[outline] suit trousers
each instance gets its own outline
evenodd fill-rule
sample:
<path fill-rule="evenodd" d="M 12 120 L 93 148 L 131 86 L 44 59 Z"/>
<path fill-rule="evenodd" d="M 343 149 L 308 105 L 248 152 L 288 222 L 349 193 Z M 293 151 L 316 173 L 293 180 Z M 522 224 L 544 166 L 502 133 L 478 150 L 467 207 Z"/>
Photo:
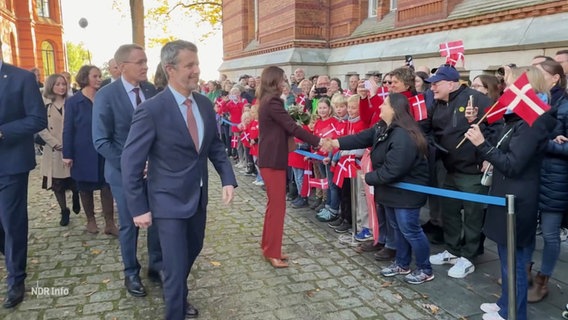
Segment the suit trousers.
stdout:
<path fill-rule="evenodd" d="M 119 219 L 119 239 L 122 258 L 124 266 L 124 272 L 125 276 L 139 275 L 141 267 L 137 258 L 137 244 L 139 228 L 134 225 L 133 218 L 127 206 L 123 191 L 122 185 L 116 184 L 111 184 L 111 190 L 117 204 Z M 149 263 L 148 270 L 158 271 L 162 270 L 162 252 L 161 252 L 159 236 L 155 226 L 148 228 L 147 240 L 148 256 Z"/>
<path fill-rule="evenodd" d="M 195 214 L 191 218 L 181 219 L 168 219 L 154 218 L 153 221 L 158 231 L 164 260 L 163 269 L 164 278 L 163 287 L 163 291 L 165 303 L 165 320 L 183 320 L 187 311 L 187 302 L 188 292 L 187 279 L 191 270 L 192 266 L 202 249 L 204 240 L 206 221 L 206 213 L 205 208 L 200 207 Z"/>
<path fill-rule="evenodd" d="M 28 180 L 29 172 L 18 174 L 0 176 L 0 250 L 4 253 L 7 272 L 7 284 L 9 288 L 15 285 L 22 284 L 26 277 L 26 271 L 28 244 L 28 213 L 27 208 Z"/>
<path fill-rule="evenodd" d="M 271 258 L 280 258 L 282 254 L 282 245 L 283 231 L 286 208 L 286 169 L 281 170 L 269 168 L 261 168 L 261 174 L 264 180 L 268 199 L 265 214 L 262 238 L 261 246 L 264 256 Z"/>

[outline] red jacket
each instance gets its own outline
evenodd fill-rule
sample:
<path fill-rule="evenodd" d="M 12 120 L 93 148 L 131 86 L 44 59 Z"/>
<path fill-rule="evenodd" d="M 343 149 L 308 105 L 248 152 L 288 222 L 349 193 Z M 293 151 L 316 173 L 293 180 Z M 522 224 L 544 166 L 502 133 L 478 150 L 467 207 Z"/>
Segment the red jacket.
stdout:
<path fill-rule="evenodd" d="M 360 100 L 359 108 L 361 121 L 368 127 L 374 126 L 373 117 L 376 114 L 380 114 L 380 107 L 384 102 L 382 97 L 376 95 L 370 98 L 368 97 Z M 379 115 L 375 116 L 376 117 Z"/>
<path fill-rule="evenodd" d="M 338 132 L 341 128 L 340 122 L 334 116 L 326 120 L 317 120 L 314 125 L 314 132 L 313 130 L 314 135 L 323 138 L 335 138 L 338 136 Z M 315 153 L 322 155 L 327 156 L 329 153 L 319 150 Z"/>
<path fill-rule="evenodd" d="M 291 167 L 295 168 L 304 169 L 306 165 L 307 160 L 304 160 L 304 156 L 299 154 L 295 152 L 290 152 L 288 155 L 288 165 Z M 303 141 L 297 138 L 294 138 L 295 141 L 297 145 L 303 143 Z M 311 131 L 307 125 L 304 125 L 303 128 L 307 131 L 311 132 Z"/>
<path fill-rule="evenodd" d="M 250 151 L 250 155 L 258 157 L 258 147 L 259 129 L 259 125 L 257 120 L 252 120 L 249 125 L 250 141 L 255 140 L 255 144 L 251 144 Z"/>
<path fill-rule="evenodd" d="M 221 109 L 221 113 L 226 113 L 227 111 L 230 115 L 230 121 L 235 124 L 240 124 L 244 106 L 247 102 L 246 99 L 241 99 L 240 101 L 236 102 L 230 100 L 228 101 L 224 101 Z M 238 132 L 240 131 L 237 126 L 231 126 L 231 132 Z"/>

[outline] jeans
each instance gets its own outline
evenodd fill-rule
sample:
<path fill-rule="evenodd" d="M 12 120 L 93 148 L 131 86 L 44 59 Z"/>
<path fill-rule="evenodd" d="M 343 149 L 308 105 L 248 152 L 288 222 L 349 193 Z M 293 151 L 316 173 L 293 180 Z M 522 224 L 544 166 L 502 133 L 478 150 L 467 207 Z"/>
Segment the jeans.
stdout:
<path fill-rule="evenodd" d="M 396 241 L 394 231 L 391 226 L 388 222 L 385 210 L 385 207 L 379 204 L 376 204 L 376 211 L 378 216 L 379 232 L 379 238 L 378 242 L 384 244 L 386 248 L 396 250 L 397 246 L 396 245 Z"/>
<path fill-rule="evenodd" d="M 397 246 L 396 257 L 396 261 L 397 265 L 408 270 L 412 259 L 412 253 L 414 253 L 416 261 L 417 268 L 427 274 L 432 274 L 432 268 L 429 260 L 430 252 L 429 241 L 422 230 L 419 219 L 420 213 L 420 208 L 401 208 L 385 207 L 387 219 L 394 231 Z"/>
<path fill-rule="evenodd" d="M 299 168 L 293 168 L 292 166 L 293 176 L 298 190 L 298 194 L 300 194 L 302 190 L 303 184 L 303 182 L 304 170 Z"/>
<path fill-rule="evenodd" d="M 551 276 L 559 257 L 561 244 L 560 241 L 560 229 L 563 218 L 563 213 L 557 212 L 541 212 L 540 217 L 540 223 L 542 231 L 542 235 L 544 242 L 544 246 L 542 256 L 541 273 L 546 276 Z"/>
<path fill-rule="evenodd" d="M 332 211 L 336 213 L 339 209 L 340 199 L 340 188 L 333 183 L 333 175 L 330 170 L 330 165 L 324 165 L 323 162 L 320 166 L 321 172 L 325 174 L 327 178 L 328 182 L 328 189 L 326 190 L 327 194 L 326 204 Z"/>
<path fill-rule="evenodd" d="M 520 248 L 517 246 L 516 253 L 516 313 L 517 311 L 516 320 L 527 320 L 527 297 L 528 283 L 526 267 L 530 260 L 533 246 L 529 246 Z M 497 304 L 500 308 L 499 315 L 506 320 L 508 317 L 508 299 L 507 256 L 507 246 L 498 244 L 498 252 L 500 261 L 502 282 L 501 289 L 501 297 L 498 299 Z"/>

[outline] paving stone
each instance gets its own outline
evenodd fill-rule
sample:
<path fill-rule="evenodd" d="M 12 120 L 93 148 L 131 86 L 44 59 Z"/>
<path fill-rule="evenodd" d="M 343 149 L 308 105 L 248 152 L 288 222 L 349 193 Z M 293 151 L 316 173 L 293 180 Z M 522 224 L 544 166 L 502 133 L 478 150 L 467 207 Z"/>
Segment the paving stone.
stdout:
<path fill-rule="evenodd" d="M 250 183 L 252 178 L 238 176 L 239 182 L 235 202 L 230 207 L 222 204 L 218 190 L 211 188 L 206 236 L 204 247 L 188 279 L 189 301 L 200 310 L 200 319 L 222 320 L 226 319 L 327 320 L 369 319 L 406 320 L 454 320 L 463 317 L 473 320 L 480 320 L 479 302 L 494 298 L 491 294 L 500 290 L 494 283 L 498 276 L 494 244 L 485 248 L 492 253 L 481 256 L 486 260 L 476 263 L 480 270 L 464 279 L 458 280 L 442 276 L 448 269 L 435 266 L 435 272 L 441 275 L 431 282 L 418 286 L 410 286 L 398 278 L 382 278 L 378 271 L 389 262 L 376 262 L 371 253 L 358 254 L 353 249 L 338 242 L 338 235 L 324 224 L 315 220 L 313 211 L 305 209 L 287 211 L 282 251 L 290 255 L 290 267 L 286 269 L 274 269 L 263 259 L 260 247 L 266 198 L 261 190 Z M 141 230 L 138 246 L 142 280 L 149 295 L 140 299 L 126 293 L 118 239 L 102 234 L 92 235 L 85 232 L 85 218 L 83 214 L 71 216 L 71 224 L 66 227 L 59 227 L 57 205 L 52 193 L 41 189 L 39 170 L 35 169 L 30 175 L 30 223 L 27 289 L 25 301 L 13 310 L 0 309 L 0 319 L 70 319 L 97 320 L 162 319 L 164 311 L 161 287 L 146 278 L 147 265 L 146 230 Z M 557 319 L 562 304 L 559 290 L 551 294 L 550 301 L 529 307 L 533 319 L 548 320 Z M 30 294 L 33 286 L 70 289 L 66 296 L 39 296 Z M 99 228 L 104 228 L 98 193 L 95 194 L 95 203 Z M 443 306 L 435 315 L 422 306 L 426 303 Z M 210 173 L 210 186 L 217 186 L 221 183 L 213 169 Z M 0 262 L 0 278 L 5 277 L 5 266 Z M 5 294 L 5 287 L 0 285 L 0 295 Z M 559 305 L 543 310 L 541 306 Z M 433 246 L 432 252 L 444 250 Z M 459 299 L 460 307 L 454 306 Z"/>

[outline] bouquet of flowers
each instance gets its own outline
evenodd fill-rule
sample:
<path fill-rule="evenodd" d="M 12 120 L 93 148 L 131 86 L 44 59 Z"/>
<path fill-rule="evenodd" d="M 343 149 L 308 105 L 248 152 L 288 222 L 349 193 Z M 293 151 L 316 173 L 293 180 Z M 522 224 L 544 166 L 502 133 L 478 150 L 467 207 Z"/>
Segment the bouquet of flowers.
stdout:
<path fill-rule="evenodd" d="M 311 115 L 309 113 L 305 112 L 304 107 L 300 105 L 292 105 L 288 108 L 288 112 L 293 119 L 300 125 L 307 125 L 309 124 L 311 119 Z"/>

